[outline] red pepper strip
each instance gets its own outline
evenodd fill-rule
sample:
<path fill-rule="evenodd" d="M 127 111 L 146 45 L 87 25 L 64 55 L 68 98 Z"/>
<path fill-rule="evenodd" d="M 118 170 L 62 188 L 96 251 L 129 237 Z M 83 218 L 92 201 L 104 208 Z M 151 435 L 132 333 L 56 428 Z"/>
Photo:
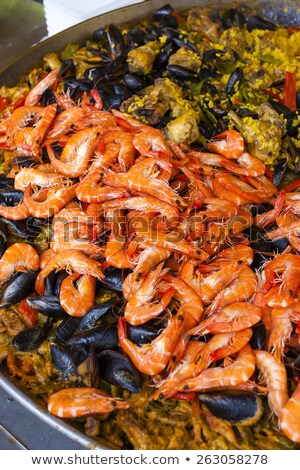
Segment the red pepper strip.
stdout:
<path fill-rule="evenodd" d="M 296 74 L 291 72 L 286 71 L 285 75 L 284 96 L 283 104 L 287 107 L 293 111 L 295 111 L 297 108 L 296 102 L 297 82 Z"/>
<path fill-rule="evenodd" d="M 290 35 L 294 33 L 295 32 L 296 32 L 300 31 L 300 27 L 298 26 L 289 26 L 288 28 L 288 32 Z"/>
<path fill-rule="evenodd" d="M 271 96 L 281 103 L 283 103 L 283 100 L 278 93 L 274 92 L 271 90 L 266 89 L 264 90 L 263 91 L 263 92 Z"/>
<path fill-rule="evenodd" d="M 194 396 L 196 396 L 194 392 L 189 392 L 185 393 L 181 392 L 177 392 L 174 396 L 173 398 L 176 400 L 191 401 L 196 397 Z"/>
<path fill-rule="evenodd" d="M 1 112 L 7 107 L 10 102 L 10 99 L 7 97 L 1 97 L 0 100 L 0 112 Z"/>
<path fill-rule="evenodd" d="M 29 325 L 30 326 L 34 326 L 36 323 L 39 313 L 28 305 L 26 301 L 26 299 L 25 299 L 21 301 L 18 307 L 18 309 L 19 313 L 23 316 L 25 320 Z"/>
<path fill-rule="evenodd" d="M 291 192 L 300 187 L 300 178 L 298 178 L 283 186 L 282 190 L 283 189 L 286 192 Z"/>

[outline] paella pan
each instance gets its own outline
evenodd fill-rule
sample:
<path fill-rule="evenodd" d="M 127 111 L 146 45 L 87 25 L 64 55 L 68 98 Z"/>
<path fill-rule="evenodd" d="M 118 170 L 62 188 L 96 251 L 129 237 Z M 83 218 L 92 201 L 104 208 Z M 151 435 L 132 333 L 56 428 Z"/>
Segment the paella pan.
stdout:
<path fill-rule="evenodd" d="M 97 441 L 106 440 L 111 448 L 164 449 L 217 449 L 296 448 L 299 441 L 299 421 L 293 403 L 297 402 L 299 369 L 298 252 L 297 221 L 299 130 L 298 110 L 299 54 L 298 6 L 294 4 L 278 8 L 255 4 L 254 10 L 241 6 L 194 7 L 182 12 L 178 1 L 168 6 L 156 1 L 140 6 L 140 17 L 131 18 L 132 8 L 123 9 L 120 28 L 115 13 L 90 20 L 39 45 L 1 74 L 3 171 L 1 203 L 2 285 L 1 304 L 3 371 L 58 417 L 69 419 Z"/>

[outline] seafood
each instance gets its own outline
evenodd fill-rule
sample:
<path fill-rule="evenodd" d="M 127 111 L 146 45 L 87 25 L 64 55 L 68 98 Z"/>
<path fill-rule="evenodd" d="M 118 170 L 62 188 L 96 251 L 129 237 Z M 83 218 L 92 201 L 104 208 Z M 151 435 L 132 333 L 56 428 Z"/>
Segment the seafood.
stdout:
<path fill-rule="evenodd" d="M 49 411 L 63 418 L 79 418 L 89 436 L 105 437 L 114 448 L 240 448 L 296 448 L 299 441 L 298 397 L 299 359 L 299 180 L 285 184 L 299 169 L 299 99 L 297 92 L 300 70 L 296 57 L 299 31 L 275 25 L 241 7 L 220 10 L 214 17 L 198 6 L 181 15 L 169 5 L 163 7 L 149 20 L 125 30 L 114 25 L 99 28 L 85 45 L 70 44 L 63 52 L 50 54 L 15 87 L 0 89 L 0 152 L 3 164 L 0 182 L 0 286 L 0 358 L 18 381 L 47 402 Z M 276 415 L 272 420 L 261 422 L 270 410 Z"/>
<path fill-rule="evenodd" d="M 70 388 L 61 390 L 51 395 L 48 401 L 48 410 L 55 415 L 62 418 L 71 418 L 84 416 L 94 414 L 104 414 L 119 409 L 125 409 L 129 407 L 129 404 L 124 401 L 117 398 L 114 398 L 99 390 L 89 387 L 82 387 L 80 388 Z"/>

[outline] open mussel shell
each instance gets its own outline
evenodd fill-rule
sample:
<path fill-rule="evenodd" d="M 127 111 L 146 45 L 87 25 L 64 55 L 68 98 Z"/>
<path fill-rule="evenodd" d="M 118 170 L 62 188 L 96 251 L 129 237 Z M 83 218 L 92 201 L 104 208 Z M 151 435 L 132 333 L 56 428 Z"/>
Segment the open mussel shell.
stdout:
<path fill-rule="evenodd" d="M 99 386 L 100 378 L 99 364 L 98 362 L 96 350 L 92 348 L 87 357 L 81 363 L 77 365 L 77 373 L 80 377 L 84 385 L 89 387 L 93 387 L 97 388 Z"/>
<path fill-rule="evenodd" d="M 105 271 L 105 276 L 101 281 L 100 283 L 103 288 L 114 291 L 121 292 L 122 292 L 122 284 L 124 280 L 127 275 L 128 270 L 124 270 L 116 268 L 112 266 L 109 266 Z"/>
<path fill-rule="evenodd" d="M 88 328 L 94 327 L 96 323 L 102 316 L 111 311 L 112 308 L 116 302 L 116 301 L 117 300 L 112 298 L 100 304 L 96 305 L 81 318 L 79 323 L 78 326 L 78 331 L 81 331 Z"/>
<path fill-rule="evenodd" d="M 221 392 L 205 393 L 199 393 L 198 395 L 200 402 L 206 406 L 213 415 L 232 424 L 247 426 L 252 425 L 258 421 L 262 415 L 263 411 L 263 406 L 261 398 L 257 395 L 246 392 L 234 391 L 219 391 Z"/>
<path fill-rule="evenodd" d="M 277 28 L 277 26 L 269 21 L 257 15 L 254 15 L 249 17 L 246 21 L 248 31 L 251 32 L 256 29 L 261 30 L 270 30 L 275 31 Z"/>
<path fill-rule="evenodd" d="M 155 339 L 158 335 L 159 334 L 159 330 L 152 326 L 146 324 L 137 326 L 128 324 L 127 329 L 127 334 L 129 339 L 136 344 L 145 344 L 149 343 Z"/>
<path fill-rule="evenodd" d="M 250 342 L 251 347 L 255 350 L 266 350 L 267 348 L 267 332 L 264 323 L 260 323 L 252 327 L 253 334 L 252 335 Z"/>
<path fill-rule="evenodd" d="M 71 355 L 70 351 L 63 346 L 55 343 L 51 343 L 50 347 L 53 367 L 59 372 L 63 380 L 67 380 L 71 376 L 76 376 L 76 368 Z"/>
<path fill-rule="evenodd" d="M 7 188 L 5 189 L 0 189 L 0 205 L 7 206 L 14 206 L 20 202 L 23 198 L 24 197 L 24 193 L 22 191 L 14 189 Z"/>
<path fill-rule="evenodd" d="M 27 298 L 27 302 L 30 307 L 36 310 L 40 313 L 49 317 L 53 318 L 54 320 L 58 320 L 63 319 L 67 317 L 67 313 L 63 309 L 60 303 L 58 298 L 55 296 L 35 296 Z"/>
<path fill-rule="evenodd" d="M 12 188 L 13 190 L 14 184 L 14 178 L 7 177 L 5 174 L 1 174 L 0 177 L 0 189 L 3 190 L 10 188 Z"/>
<path fill-rule="evenodd" d="M 48 325 L 37 325 L 24 330 L 19 333 L 13 338 L 12 343 L 13 347 L 19 351 L 25 352 L 34 350 L 38 348 L 43 342 L 47 335 L 49 327 Z"/>
<path fill-rule="evenodd" d="M 56 338 L 62 343 L 64 343 L 70 339 L 76 331 L 81 320 L 81 318 L 79 317 L 67 316 L 67 317 L 63 319 L 61 323 L 56 327 L 55 334 Z"/>
<path fill-rule="evenodd" d="M 97 355 L 100 368 L 100 375 L 102 379 L 113 385 L 116 385 L 133 393 L 137 393 L 141 391 L 142 381 L 140 374 L 127 357 L 117 351 L 106 350 Z"/>
<path fill-rule="evenodd" d="M 97 351 L 101 351 L 107 349 L 113 349 L 118 347 L 118 336 L 117 329 L 115 326 L 102 325 L 86 329 L 82 331 L 76 333 L 67 341 L 67 345 L 71 348 L 73 348 L 79 345 L 82 345 L 89 348 L 94 347 Z"/>
<path fill-rule="evenodd" d="M 14 275 L 9 281 L 5 287 L 1 294 L 0 301 L 0 308 L 7 307 L 15 304 L 21 301 L 30 295 L 34 290 L 35 286 L 35 282 L 37 274 L 32 272 L 19 272 Z"/>

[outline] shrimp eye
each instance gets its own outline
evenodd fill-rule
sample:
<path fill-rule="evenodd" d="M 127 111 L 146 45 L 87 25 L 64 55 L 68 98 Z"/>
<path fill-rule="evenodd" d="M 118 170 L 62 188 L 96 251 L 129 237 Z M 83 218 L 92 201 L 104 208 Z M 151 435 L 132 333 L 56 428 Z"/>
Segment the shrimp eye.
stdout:
<path fill-rule="evenodd" d="M 242 260 L 238 260 L 237 264 L 240 265 L 244 262 Z"/>
<path fill-rule="evenodd" d="M 177 356 L 175 355 L 173 356 L 172 357 L 172 361 L 175 362 L 177 358 Z"/>
<path fill-rule="evenodd" d="M 180 203 L 180 202 L 181 201 L 177 200 L 175 201 L 178 206 Z"/>
<path fill-rule="evenodd" d="M 289 290 L 289 295 L 292 296 L 293 296 L 293 290 Z"/>
<path fill-rule="evenodd" d="M 189 388 L 188 384 L 187 386 L 186 384 L 183 388 L 184 390 L 188 390 Z"/>

